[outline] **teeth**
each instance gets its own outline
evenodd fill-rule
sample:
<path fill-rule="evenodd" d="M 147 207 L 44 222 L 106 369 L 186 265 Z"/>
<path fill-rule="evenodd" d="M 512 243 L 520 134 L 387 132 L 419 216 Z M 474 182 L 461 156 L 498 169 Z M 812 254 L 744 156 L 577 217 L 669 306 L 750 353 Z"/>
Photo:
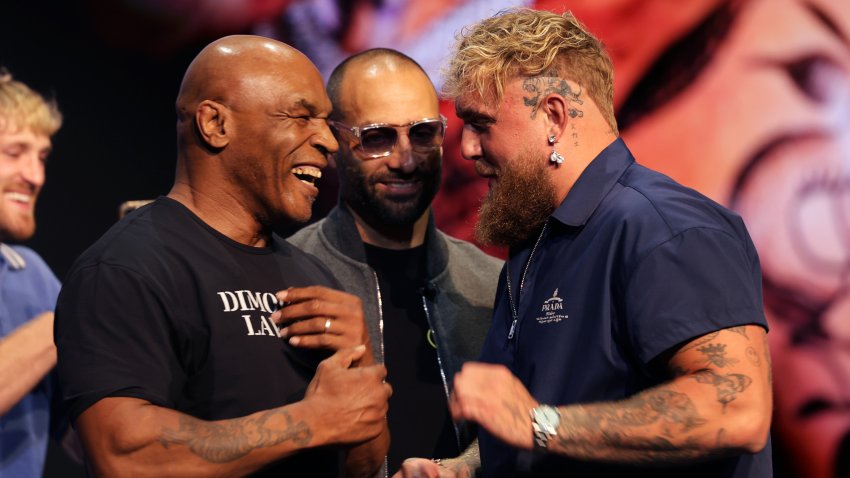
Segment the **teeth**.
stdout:
<path fill-rule="evenodd" d="M 296 167 L 292 169 L 292 173 L 299 176 L 309 176 L 318 179 L 320 179 L 322 175 L 321 171 L 317 168 L 309 166 L 304 167 Z"/>
<path fill-rule="evenodd" d="M 321 178 L 321 170 L 315 167 L 309 166 L 303 166 L 299 167 L 292 168 L 292 173 L 302 182 L 306 184 L 315 185 L 316 181 Z"/>
<path fill-rule="evenodd" d="M 5 196 L 10 199 L 17 202 L 30 203 L 32 199 L 32 195 L 22 193 L 14 192 L 6 192 Z"/>

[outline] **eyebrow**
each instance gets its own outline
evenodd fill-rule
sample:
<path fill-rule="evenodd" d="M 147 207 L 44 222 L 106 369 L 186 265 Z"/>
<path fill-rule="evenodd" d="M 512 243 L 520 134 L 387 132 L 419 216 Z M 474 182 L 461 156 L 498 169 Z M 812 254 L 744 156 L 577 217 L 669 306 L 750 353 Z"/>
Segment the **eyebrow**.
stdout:
<path fill-rule="evenodd" d="M 280 112 L 288 116 L 292 111 L 296 109 L 301 108 L 305 109 L 311 117 L 317 117 L 321 114 L 320 108 L 304 98 L 300 98 L 293 103 L 288 107 L 283 108 Z"/>
<path fill-rule="evenodd" d="M 40 152 L 44 152 L 48 153 L 52 151 L 53 147 L 52 143 L 42 148 L 32 148 L 30 143 L 26 141 L 14 141 L 0 145 L 5 148 L 12 147 L 23 148 L 27 150 L 36 149 Z"/>
<path fill-rule="evenodd" d="M 805 7 L 830 31 L 842 41 L 846 45 L 850 45 L 850 39 L 845 31 L 843 31 L 833 19 L 830 14 L 817 5 L 809 1 L 805 3 Z"/>
<path fill-rule="evenodd" d="M 493 117 L 487 114 L 471 109 L 458 107 L 456 103 L 455 112 L 458 118 L 459 118 L 465 123 L 472 123 L 476 122 L 481 123 L 494 123 L 497 121 Z"/>

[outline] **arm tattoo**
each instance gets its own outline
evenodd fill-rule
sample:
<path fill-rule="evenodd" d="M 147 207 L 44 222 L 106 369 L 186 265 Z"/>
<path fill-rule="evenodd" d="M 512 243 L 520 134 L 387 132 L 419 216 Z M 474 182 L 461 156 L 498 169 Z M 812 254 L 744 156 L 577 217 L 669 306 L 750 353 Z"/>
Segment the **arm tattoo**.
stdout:
<path fill-rule="evenodd" d="M 719 331 L 715 331 L 705 335 L 682 347 L 679 351 L 681 353 L 701 346 L 711 341 L 719 335 Z"/>
<path fill-rule="evenodd" d="M 761 364 L 761 362 L 758 354 L 752 346 L 746 348 L 745 354 L 747 358 L 754 366 L 759 367 Z"/>
<path fill-rule="evenodd" d="M 640 427 L 658 423 L 662 425 L 663 435 L 672 436 L 674 431 L 687 432 L 707 422 L 700 418 L 695 406 L 687 395 L 665 389 L 653 389 L 621 402 L 609 405 L 601 404 L 584 407 L 573 413 L 566 419 L 561 421 L 561 432 L 558 436 L 569 440 L 573 440 L 590 432 L 600 432 L 609 438 L 624 437 L 630 427 Z"/>
<path fill-rule="evenodd" d="M 530 119 L 534 119 L 543 97 L 551 93 L 557 93 L 566 99 L 571 106 L 568 109 L 568 115 L 572 118 L 583 117 L 583 111 L 572 105 L 583 105 L 583 100 L 579 99 L 582 90 L 574 91 L 569 85 L 566 80 L 559 78 L 557 72 L 551 71 L 539 76 L 526 78 L 523 83 L 523 89 L 532 96 L 523 97 L 525 105 L 532 108 Z"/>
<path fill-rule="evenodd" d="M 306 446 L 312 437 L 312 432 L 302 420 L 296 423 L 286 410 L 274 409 L 263 412 L 259 416 L 234 419 L 215 423 L 203 421 L 187 415 L 180 415 L 178 430 L 173 430 L 167 427 L 163 427 L 160 443 L 166 448 L 173 444 L 185 445 L 192 453 L 209 462 L 224 463 L 236 460 L 246 455 L 254 449 L 272 446 L 290 440 L 300 446 Z M 285 426 L 269 426 L 271 421 L 279 422 L 282 417 L 285 421 Z"/>
<path fill-rule="evenodd" d="M 672 460 L 699 455 L 694 438 L 681 436 L 708 422 L 699 416 L 694 404 L 686 394 L 662 388 L 645 391 L 629 399 L 613 404 L 597 404 L 561 409 L 562 417 L 557 437 L 559 446 L 577 456 L 597 457 L 606 455 L 605 449 L 616 449 L 619 456 L 628 462 L 650 462 L 667 457 Z M 671 442 L 675 438 L 683 443 L 678 445 Z M 649 426 L 656 426 L 647 431 Z"/>
<path fill-rule="evenodd" d="M 736 327 L 732 327 L 725 329 L 731 332 L 733 332 L 738 334 L 741 335 L 749 340 L 749 338 L 746 331 L 746 327 L 744 326 L 734 326 Z"/>
<path fill-rule="evenodd" d="M 717 367 L 721 368 L 726 366 L 733 365 L 739 361 L 736 359 L 727 357 L 726 348 L 726 344 L 708 344 L 696 349 L 706 355 L 707 364 L 711 364 Z"/>
<path fill-rule="evenodd" d="M 763 337 L 763 346 L 765 362 L 766 362 L 768 370 L 768 381 L 771 386 L 773 384 L 772 367 L 772 363 L 770 354 L 769 344 L 766 333 Z"/>
<path fill-rule="evenodd" d="M 728 404 L 736 399 L 738 393 L 742 392 L 752 384 L 752 379 L 746 375 L 734 373 L 730 374 L 720 375 L 711 370 L 705 370 L 691 376 L 698 382 L 715 386 L 717 395 L 717 399 L 722 405 L 724 414 Z"/>

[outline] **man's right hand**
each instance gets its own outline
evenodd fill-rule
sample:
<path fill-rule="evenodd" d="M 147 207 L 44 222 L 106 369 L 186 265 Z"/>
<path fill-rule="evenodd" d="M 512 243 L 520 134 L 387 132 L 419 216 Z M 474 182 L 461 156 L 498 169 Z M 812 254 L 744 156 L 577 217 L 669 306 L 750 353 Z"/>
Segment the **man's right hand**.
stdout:
<path fill-rule="evenodd" d="M 153 404 L 145 400 L 128 397 L 105 397 L 86 409 L 76 420 L 75 427 L 80 433 L 95 476 L 183 476 L 188 477 L 211 476 L 246 476 L 274 462 L 307 449 L 337 445 L 348 445 L 352 450 L 384 435 L 386 431 L 385 415 L 391 387 L 383 381 L 387 373 L 383 366 L 352 366 L 367 350 L 362 346 L 343 349 L 321 362 L 303 400 L 277 408 L 259 411 L 243 417 L 209 421 Z M 364 459 L 370 474 L 379 468 L 387 447 L 384 440 L 381 447 L 366 450 L 370 455 Z"/>
<path fill-rule="evenodd" d="M 444 459 L 439 462 L 423 458 L 407 458 L 402 464 L 402 466 L 399 470 L 392 478 L 470 478 L 474 476 L 474 472 L 466 462 L 461 458 Z"/>
<path fill-rule="evenodd" d="M 331 435 L 328 439 L 328 443 L 357 443 L 375 438 L 383 431 L 386 425 L 385 418 L 388 407 L 388 400 L 392 393 L 392 388 L 385 380 L 387 371 L 383 365 L 376 365 L 352 367 L 366 352 L 366 347 L 361 345 L 356 347 L 343 349 L 321 362 L 305 394 L 304 402 L 312 407 L 316 416 L 325 417 L 326 422 L 322 428 Z"/>

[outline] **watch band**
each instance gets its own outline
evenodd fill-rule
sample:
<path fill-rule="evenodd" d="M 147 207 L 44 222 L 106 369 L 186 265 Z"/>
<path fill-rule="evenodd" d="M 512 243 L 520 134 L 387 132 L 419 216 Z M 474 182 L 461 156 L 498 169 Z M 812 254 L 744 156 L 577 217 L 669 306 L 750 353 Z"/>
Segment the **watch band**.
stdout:
<path fill-rule="evenodd" d="M 560 422 L 560 414 L 556 408 L 548 405 L 541 405 L 531 410 L 532 428 L 535 448 L 547 449 L 551 438 L 557 436 L 557 432 Z"/>

